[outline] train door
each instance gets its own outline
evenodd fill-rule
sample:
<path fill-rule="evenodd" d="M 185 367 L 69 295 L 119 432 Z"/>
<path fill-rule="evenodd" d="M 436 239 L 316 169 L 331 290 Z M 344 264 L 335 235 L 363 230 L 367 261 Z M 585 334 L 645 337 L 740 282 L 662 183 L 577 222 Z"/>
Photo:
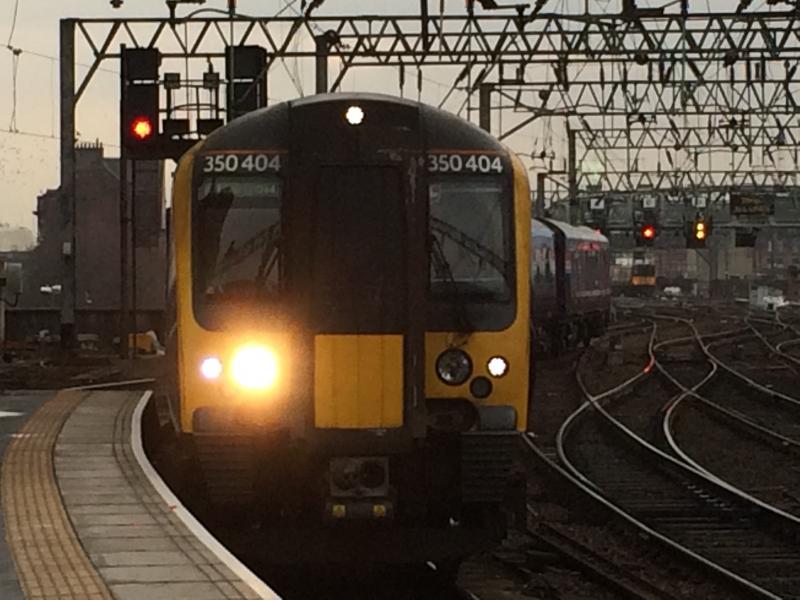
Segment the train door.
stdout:
<path fill-rule="evenodd" d="M 407 321 L 406 248 L 406 222 L 400 169 L 388 166 L 338 165 L 319 167 L 313 206 L 312 249 L 311 319 L 314 331 L 314 423 L 316 427 L 342 429 L 399 427 L 403 425 L 404 397 L 404 332 Z"/>

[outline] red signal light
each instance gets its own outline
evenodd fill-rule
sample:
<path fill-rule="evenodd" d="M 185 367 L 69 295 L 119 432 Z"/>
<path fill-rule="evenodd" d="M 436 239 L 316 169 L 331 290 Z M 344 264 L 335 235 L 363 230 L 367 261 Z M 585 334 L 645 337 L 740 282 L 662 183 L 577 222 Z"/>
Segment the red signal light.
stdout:
<path fill-rule="evenodd" d="M 656 230 L 654 226 L 650 225 L 645 225 L 641 230 L 641 235 L 643 239 L 648 240 L 653 240 L 656 234 Z"/>
<path fill-rule="evenodd" d="M 151 121 L 148 117 L 138 117 L 131 123 L 131 131 L 134 137 L 135 138 L 140 141 L 144 141 L 151 137 L 153 133 L 153 125 Z"/>

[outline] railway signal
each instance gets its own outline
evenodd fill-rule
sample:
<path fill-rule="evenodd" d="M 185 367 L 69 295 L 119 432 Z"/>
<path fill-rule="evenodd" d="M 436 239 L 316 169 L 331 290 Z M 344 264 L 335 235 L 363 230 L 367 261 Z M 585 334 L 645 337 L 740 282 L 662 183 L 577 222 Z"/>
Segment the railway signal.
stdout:
<path fill-rule="evenodd" d="M 137 154 L 143 154 L 159 140 L 160 104 L 159 76 L 160 52 L 156 49 L 136 49 L 122 49 L 121 126 L 121 143 L 131 158 L 137 158 Z"/>
<path fill-rule="evenodd" d="M 153 124 L 149 117 L 145 116 L 141 116 L 134 120 L 131 126 L 131 132 L 136 140 L 145 141 L 153 136 Z"/>
<path fill-rule="evenodd" d="M 705 218 L 698 216 L 690 225 L 687 234 L 687 248 L 693 248 L 700 249 L 706 247 L 706 243 L 711 231 L 711 224 Z"/>
<path fill-rule="evenodd" d="M 636 239 L 637 246 L 652 246 L 658 233 L 655 225 L 648 223 L 641 226 L 637 232 Z"/>
<path fill-rule="evenodd" d="M 227 46 L 225 54 L 226 59 L 227 91 L 227 116 L 229 121 L 260 108 L 267 106 L 267 70 L 266 66 L 269 62 L 266 49 L 259 46 L 241 46 Z"/>

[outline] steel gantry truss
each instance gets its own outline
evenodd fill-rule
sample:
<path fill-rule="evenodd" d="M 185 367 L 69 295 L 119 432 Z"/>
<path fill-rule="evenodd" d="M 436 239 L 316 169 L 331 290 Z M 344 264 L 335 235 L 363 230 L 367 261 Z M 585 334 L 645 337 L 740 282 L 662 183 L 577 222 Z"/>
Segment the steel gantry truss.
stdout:
<path fill-rule="evenodd" d="M 544 77 L 535 78 L 542 70 L 530 65 L 498 64 L 493 77 L 481 79 L 484 97 L 492 98 L 492 106 L 505 113 L 504 126 L 494 129 L 502 139 L 509 138 L 538 122 L 560 119 L 565 125 L 566 139 L 562 149 L 542 146 L 531 153 L 564 157 L 567 185 L 556 189 L 573 200 L 587 191 L 634 192 L 640 187 L 664 190 L 797 183 L 798 93 L 797 67 L 800 56 L 800 32 L 796 7 L 782 12 L 709 14 L 656 12 L 576 17 L 577 28 L 564 35 L 564 52 L 555 53 Z M 484 110 L 484 125 L 490 114 Z"/>
<path fill-rule="evenodd" d="M 800 12 L 795 3 L 785 2 L 775 9 L 752 11 L 746 3 L 723 12 L 696 12 L 688 0 L 666 3 L 664 8 L 638 9 L 635 0 L 621 0 L 612 12 L 552 13 L 549 1 L 516 4 L 510 12 L 482 10 L 469 1 L 467 11 L 430 13 L 427 0 L 420 0 L 420 14 L 343 16 L 321 14 L 318 0 L 304 14 L 269 17 L 252 17 L 201 10 L 190 16 L 173 16 L 169 18 L 67 19 L 61 25 L 61 87 L 62 189 L 67 217 L 74 211 L 74 169 L 75 109 L 104 62 L 119 60 L 121 47 L 159 47 L 165 61 L 200 67 L 223 59 L 226 46 L 259 45 L 267 50 L 266 72 L 270 79 L 281 73 L 302 95 L 303 85 L 286 61 L 307 61 L 314 69 L 314 91 L 337 91 L 355 70 L 392 68 L 400 93 L 420 93 L 432 76 L 443 86 L 439 104 L 476 120 L 503 139 L 541 171 L 547 166 L 535 157 L 548 156 L 552 164 L 563 160 L 563 175 L 551 174 L 556 183 L 552 195 L 568 197 L 574 210 L 585 191 L 632 192 L 641 187 L 666 190 L 712 188 L 742 185 L 796 185 L 799 98 Z M 75 66 L 78 58 L 89 64 L 84 76 L 77 78 Z M 70 283 L 65 288 L 65 313 L 70 319 Z M 553 134 L 531 134 L 539 125 Z M 492 0 L 483 0 L 483 8 L 496 6 Z"/>
<path fill-rule="evenodd" d="M 617 131 L 642 129 L 652 139 L 676 129 L 691 130 L 694 146 L 712 148 L 723 139 L 720 130 L 730 133 L 729 149 L 734 153 L 756 147 L 771 149 L 794 145 L 799 136 L 797 67 L 800 56 L 800 14 L 796 7 L 772 12 L 684 13 L 676 9 L 639 9 L 629 0 L 615 14 L 535 14 L 523 5 L 511 14 L 484 13 L 427 15 L 234 17 L 222 16 L 166 19 L 86 19 L 73 22 L 77 42 L 91 52 L 91 67 L 78 83 L 75 100 L 79 100 L 103 61 L 119 58 L 119 47 L 160 47 L 165 58 L 207 60 L 224 56 L 224 46 L 254 44 L 266 48 L 270 73 L 288 59 L 313 61 L 317 72 L 315 91 L 336 91 L 355 68 L 392 67 L 396 73 L 399 90 L 409 81 L 423 87 L 422 73 L 433 73 L 449 86 L 440 103 L 479 120 L 513 145 L 515 135 L 541 122 L 560 118 L 571 130 L 593 132 L 591 137 L 581 135 L 578 152 L 609 149 L 599 131 Z M 685 163 L 667 155 L 667 143 L 658 159 L 650 167 Z M 567 146 L 543 149 L 565 158 Z M 735 161 L 729 171 L 741 172 L 746 163 Z M 690 151 L 691 145 L 684 144 L 674 152 Z M 636 171 L 635 165 L 625 164 L 624 171 Z M 330 61 L 339 68 L 328 75 Z M 715 163 L 710 170 L 726 170 Z"/>

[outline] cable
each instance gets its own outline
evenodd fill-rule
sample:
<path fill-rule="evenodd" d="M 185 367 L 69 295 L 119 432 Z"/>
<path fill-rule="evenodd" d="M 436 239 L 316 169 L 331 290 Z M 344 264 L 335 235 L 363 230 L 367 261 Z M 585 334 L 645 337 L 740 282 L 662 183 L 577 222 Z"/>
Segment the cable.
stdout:
<path fill-rule="evenodd" d="M 39 52 L 29 50 L 24 48 L 11 45 L 6 45 L 4 48 L 13 53 L 25 54 L 36 57 L 49 60 L 54 63 L 59 63 L 60 59 L 57 57 Z M 120 75 L 119 71 L 115 71 L 110 69 L 101 68 L 97 68 L 96 71 L 111 74 L 118 76 Z M 74 65 L 92 69 L 93 65 L 81 62 L 76 62 Z"/>
<path fill-rule="evenodd" d="M 61 137 L 57 135 L 46 134 L 22 130 L 12 130 L 0 128 L 0 134 L 12 135 L 16 135 L 56 141 L 60 141 Z M 118 149 L 121 147 L 117 144 L 111 144 L 103 142 L 103 148 L 109 148 Z"/>
<path fill-rule="evenodd" d="M 61 139 L 57 136 L 32 132 L 24 131 L 16 129 L 6 129 L 0 128 L 0 133 L 5 134 L 17 135 L 31 137 L 46 139 L 58 140 Z"/>
<path fill-rule="evenodd" d="M 16 128 L 17 92 L 17 78 L 19 67 L 19 57 L 22 50 L 12 47 L 12 43 L 17 21 L 19 5 L 19 0 L 15 0 L 11 24 L 7 41 L 6 48 L 12 53 L 12 64 L 11 68 L 12 72 L 12 99 L 11 114 L 9 124 L 9 129 L 15 132 Z"/>
<path fill-rule="evenodd" d="M 39 58 L 48 59 L 51 63 L 51 73 L 53 73 L 56 64 L 60 62 L 58 58 L 38 52 L 26 50 L 22 48 L 13 46 L 11 36 L 9 36 L 9 42 L 5 47 L 12 55 L 11 93 L 12 99 L 11 113 L 9 123 L 9 130 L 0 130 L 14 133 L 17 129 L 17 108 L 18 104 L 17 91 L 18 89 L 17 84 L 19 71 L 20 59 L 23 54 L 30 55 Z M 98 68 L 97 71 L 101 71 L 119 76 L 118 72 L 107 69 Z M 78 65 L 91 68 L 91 65 L 83 63 L 75 63 Z M 51 90 L 51 101 L 52 99 L 52 88 Z"/>
<path fill-rule="evenodd" d="M 19 5 L 19 0 L 15 0 L 11 25 L 7 42 L 6 46 L 10 47 L 12 42 L 15 31 L 17 20 Z"/>
<path fill-rule="evenodd" d="M 11 113 L 9 125 L 9 129 L 13 131 L 17 129 L 16 125 L 17 107 L 17 83 L 19 67 L 19 59 L 20 53 L 15 50 L 12 54 L 12 86 L 11 84 L 12 98 Z"/>

